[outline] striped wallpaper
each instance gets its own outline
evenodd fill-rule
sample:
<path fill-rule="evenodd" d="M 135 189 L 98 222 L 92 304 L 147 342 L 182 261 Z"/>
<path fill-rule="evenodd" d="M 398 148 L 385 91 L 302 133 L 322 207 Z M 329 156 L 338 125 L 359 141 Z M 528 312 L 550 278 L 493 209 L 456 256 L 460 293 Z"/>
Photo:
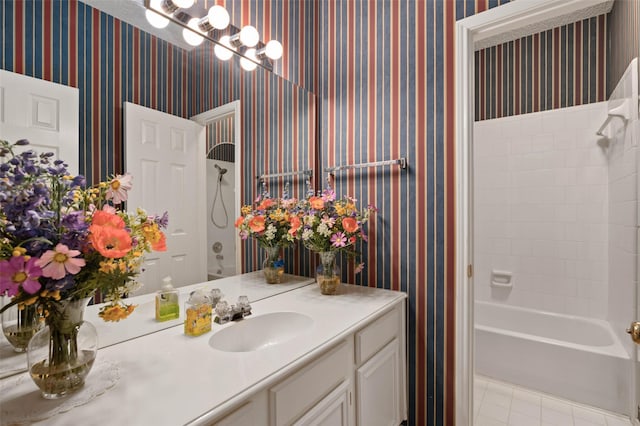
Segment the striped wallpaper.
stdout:
<path fill-rule="evenodd" d="M 498 0 L 458 0 L 356 1 L 318 1 L 319 59 L 317 63 L 318 83 L 313 91 L 319 96 L 320 161 L 321 167 L 407 157 L 409 166 L 405 171 L 390 167 L 343 172 L 336 176 L 335 184 L 338 194 L 351 194 L 364 203 L 373 203 L 380 209 L 369 229 L 371 238 L 365 248 L 366 270 L 356 277 L 350 269 L 345 275 L 347 282 L 406 291 L 409 295 L 408 312 L 409 425 L 454 425 L 455 334 L 454 217 L 455 210 L 454 131 L 455 21 L 498 5 Z"/>
<path fill-rule="evenodd" d="M 484 120 L 585 104 L 606 100 L 606 52 L 607 18 L 602 15 L 563 26 L 475 52 L 476 72 L 476 95 L 475 116 L 476 120 Z"/>
<path fill-rule="evenodd" d="M 611 94 L 633 58 L 640 57 L 640 1 L 636 0 L 616 0 L 611 11 L 608 16 L 607 21 L 609 46 L 608 75 L 607 97 Z"/>
<path fill-rule="evenodd" d="M 226 62 L 216 60 L 211 45 L 202 45 L 191 53 L 192 90 L 199 95 L 193 97 L 192 112 L 197 114 L 237 99 L 241 100 L 241 133 L 242 146 L 240 159 L 235 159 L 241 170 L 253 170 L 252 174 L 244 176 L 241 195 L 244 204 L 250 204 L 264 190 L 256 178 L 260 175 L 288 172 L 313 168 L 315 163 L 316 100 L 314 95 L 272 73 L 259 68 L 249 73 L 242 70 L 237 60 Z M 304 197 L 306 187 L 302 178 L 279 178 L 266 181 L 267 189 L 272 196 L 281 196 L 285 183 L 289 183 L 290 197 Z M 286 271 L 309 276 L 313 263 L 305 250 L 287 250 L 285 258 Z M 244 246 L 243 270 L 249 271 L 261 268 L 264 255 L 250 239 Z"/>
<path fill-rule="evenodd" d="M 229 115 L 207 123 L 206 142 L 206 146 L 207 158 L 230 162 L 235 162 L 235 119 L 234 115 Z"/>
<path fill-rule="evenodd" d="M 270 120 L 268 130 L 258 130 L 267 117 L 279 117 L 278 105 L 243 111 L 243 134 L 253 141 L 242 158 L 261 172 L 299 167 L 290 158 L 314 164 L 316 183 L 325 182 L 320 168 L 340 164 L 408 157 L 409 168 L 405 171 L 392 167 L 338 173 L 334 184 L 339 194 L 351 194 L 364 203 L 373 203 L 380 209 L 369 229 L 370 241 L 364 247 L 367 267 L 358 277 L 343 264 L 344 278 L 353 283 L 408 291 L 409 425 L 454 425 L 454 211 L 454 21 L 506 2 L 497 0 L 372 0 L 368 1 L 224 0 L 235 26 L 253 23 L 265 39 L 275 38 L 283 42 L 285 55 L 274 71 L 316 94 L 319 107 L 297 121 L 318 134 L 317 151 L 297 140 L 297 133 L 282 136 L 280 124 Z M 122 168 L 122 139 L 121 104 L 125 100 L 185 117 L 235 99 L 248 99 L 260 93 L 282 93 L 290 89 L 272 76 L 245 75 L 233 88 L 234 98 L 222 97 L 206 75 L 218 77 L 226 72 L 212 65 L 206 51 L 188 53 L 74 0 L 0 0 L 0 20 L 2 24 L 2 68 L 80 88 L 81 98 L 82 170 L 95 181 Z M 259 190 L 256 180 L 245 179 L 244 198 L 256 195 Z M 306 275 L 312 268 L 310 258 L 295 258 L 296 268 Z M 261 255 L 248 247 L 246 263 L 258 264 Z M 312 97 L 298 94 L 298 107 Z M 561 80 L 569 78 L 564 67 L 560 69 Z"/>

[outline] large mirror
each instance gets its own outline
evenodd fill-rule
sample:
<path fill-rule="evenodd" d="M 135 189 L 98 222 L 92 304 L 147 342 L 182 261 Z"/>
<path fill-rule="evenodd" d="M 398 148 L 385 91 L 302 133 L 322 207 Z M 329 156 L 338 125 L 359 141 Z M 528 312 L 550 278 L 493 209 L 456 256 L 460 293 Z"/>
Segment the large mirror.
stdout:
<path fill-rule="evenodd" d="M 210 171 L 206 186 L 207 200 L 203 216 L 216 221 L 203 248 L 212 263 L 207 265 L 205 279 L 217 279 L 260 269 L 263 255 L 254 242 L 238 240 L 234 227 L 234 222 L 241 204 L 250 204 L 266 187 L 273 196 L 279 196 L 286 186 L 291 196 L 303 196 L 306 189 L 304 177 L 280 178 L 264 181 L 257 179 L 264 174 L 281 173 L 312 168 L 315 163 L 316 99 L 313 94 L 261 67 L 251 72 L 241 70 L 236 57 L 224 63 L 215 58 L 212 45 L 206 43 L 188 51 L 184 43 L 171 52 L 182 54 L 181 69 L 175 68 L 172 73 L 158 73 L 154 78 L 167 78 L 166 86 L 173 86 L 177 73 L 189 73 L 188 83 L 178 91 L 184 99 L 167 99 L 167 102 L 181 103 L 189 112 L 180 114 L 185 118 L 200 121 L 207 129 L 208 146 L 201 152 L 202 158 L 210 158 Z M 143 1 L 125 0 L 88 0 L 75 6 L 84 9 L 81 15 L 77 10 L 77 19 L 92 19 L 107 27 L 117 18 L 147 33 L 168 39 L 177 46 L 179 40 L 171 38 L 171 31 L 164 33 L 145 25 Z M 113 97 L 104 93 L 100 96 L 90 89 L 87 76 L 75 76 L 87 80 L 81 84 L 75 81 L 76 87 L 83 87 L 80 91 L 81 119 L 95 103 L 106 112 L 104 119 L 110 121 L 107 132 L 124 132 L 123 120 L 112 116 L 122 112 L 122 107 L 113 106 Z M 181 324 L 175 321 L 155 323 L 151 315 L 141 329 L 126 320 L 109 326 L 107 338 L 99 342 L 102 346 Z M 100 146 L 101 152 L 91 152 L 91 135 L 81 138 L 88 142 L 80 148 L 80 160 L 86 163 L 105 161 L 118 165 L 122 158 L 124 141 Z M 309 271 L 299 269 L 309 266 L 301 258 L 308 255 L 302 250 L 284 252 L 288 274 L 309 276 Z M 292 285 L 305 285 L 302 280 L 285 285 L 275 285 L 264 291 L 251 283 L 245 285 L 252 301 L 292 289 Z M 234 134 L 232 140 L 216 139 L 214 133 L 219 131 L 229 105 L 233 106 Z M 21 356 L 14 358 L 6 347 L 7 343 L 0 335 L 0 377 L 3 369 L 15 371 Z M 136 39 L 130 27 L 121 37 L 121 48 L 125 49 L 128 43 L 149 43 L 150 37 Z M 110 70 L 116 66 L 110 57 L 113 52 L 111 47 L 101 50 L 103 57 L 97 66 Z M 76 49 L 72 63 L 91 64 L 83 56 L 90 45 L 81 41 L 84 50 Z M 168 61 L 165 52 L 150 54 L 139 63 L 155 70 L 146 60 Z M 123 73 L 138 72 L 142 78 L 143 69 L 137 70 L 130 64 L 122 63 Z M 62 14 L 68 13 L 74 2 L 60 4 Z M 140 93 L 138 103 L 145 104 L 152 95 Z M 148 282 L 144 294 L 153 292 L 159 287 Z M 229 153 L 232 148 L 233 158 L 222 159 L 224 149 Z M 52 54 L 57 58 L 72 53 L 66 50 Z M 148 306 L 142 306 L 141 313 L 153 314 Z M 105 30 L 102 36 L 110 38 L 111 30 Z M 122 80 L 120 90 L 125 94 L 127 89 Z M 104 78 L 111 78 L 107 71 L 100 71 Z M 115 90 L 112 84 L 105 86 L 105 90 Z M 96 124 L 92 132 L 99 132 L 100 124 Z M 154 303 L 150 294 L 145 304 Z M 94 170 L 94 180 L 101 178 Z M 194 285 L 200 282 L 185 283 L 179 285 Z M 135 101 L 124 95 L 120 99 Z M 95 317 L 92 322 L 100 321 Z"/>

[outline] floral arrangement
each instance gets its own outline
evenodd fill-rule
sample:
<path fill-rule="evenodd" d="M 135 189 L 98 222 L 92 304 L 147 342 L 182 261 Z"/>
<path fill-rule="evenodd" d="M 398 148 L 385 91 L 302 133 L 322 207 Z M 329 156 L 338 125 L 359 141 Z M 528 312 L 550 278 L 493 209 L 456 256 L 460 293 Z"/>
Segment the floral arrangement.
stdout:
<path fill-rule="evenodd" d="M 244 240 L 250 237 L 255 238 L 262 247 L 283 247 L 292 244 L 295 240 L 302 223 L 300 217 L 299 202 L 294 198 L 271 198 L 267 196 L 261 196 L 255 201 L 254 206 L 248 205 L 241 206 L 241 216 L 236 219 L 235 227 L 239 229 L 239 236 Z"/>
<path fill-rule="evenodd" d="M 362 226 L 370 219 L 370 214 L 376 210 L 374 206 L 370 205 L 360 211 L 356 206 L 356 199 L 346 196 L 340 199 L 336 199 L 336 193 L 331 189 L 326 189 L 319 195 L 311 195 L 304 201 L 302 219 L 303 225 L 300 230 L 300 237 L 306 247 L 314 252 L 345 252 L 350 257 L 354 257 L 358 254 L 355 246 L 357 242 L 362 240 L 367 241 L 367 236 Z M 356 267 L 356 273 L 361 271 L 365 264 L 361 263 Z"/>
<path fill-rule="evenodd" d="M 0 294 L 12 297 L 11 301 L 0 312 L 13 305 L 25 306 L 35 304 L 46 314 L 52 310 L 50 305 L 61 300 L 78 300 L 93 296 L 98 289 L 109 303 L 98 314 L 106 321 L 118 321 L 128 316 L 136 306 L 124 304 L 122 296 L 136 289 L 139 284 L 134 280 L 140 271 L 144 252 L 166 250 L 165 236 L 160 229 L 166 227 L 168 219 L 166 213 L 162 217 L 148 215 L 139 208 L 134 215 L 116 209 L 127 197 L 127 192 L 132 186 L 132 177 L 126 173 L 86 189 L 83 176 L 70 176 L 63 161 L 53 159 L 53 153 L 37 153 L 24 147 L 29 141 L 21 140 L 13 144 L 0 140 Z M 16 153 L 18 145 L 23 152 Z"/>

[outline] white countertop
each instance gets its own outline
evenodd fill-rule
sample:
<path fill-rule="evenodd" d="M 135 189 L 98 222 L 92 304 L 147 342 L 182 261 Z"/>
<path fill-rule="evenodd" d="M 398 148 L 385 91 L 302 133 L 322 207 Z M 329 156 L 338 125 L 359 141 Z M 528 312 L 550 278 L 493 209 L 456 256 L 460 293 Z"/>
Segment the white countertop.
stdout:
<path fill-rule="evenodd" d="M 80 406 L 36 424 L 57 425 L 81 424 L 86 425 L 163 425 L 204 424 L 253 393 L 268 386 L 368 322 L 378 313 L 406 298 L 404 293 L 343 284 L 340 294 L 333 296 L 321 295 L 318 286 L 306 286 L 252 303 L 253 315 L 249 318 L 258 320 L 260 315 L 275 312 L 301 312 L 312 318 L 313 324 L 307 331 L 288 341 L 256 351 L 231 353 L 215 350 L 208 344 L 221 329 L 238 325 L 233 323 L 223 325 L 213 324 L 212 332 L 196 337 L 185 336 L 181 325 L 101 349 L 95 362 L 115 363 L 119 371 L 119 378 L 115 386 L 85 405 Z M 38 392 L 33 383 L 29 388 L 25 383 L 25 392 Z M 4 401 L 5 396 L 0 395 L 0 411 Z"/>
<path fill-rule="evenodd" d="M 155 320 L 155 293 L 144 294 L 126 299 L 126 303 L 138 305 L 133 313 L 125 320 L 118 322 L 106 322 L 98 317 L 98 313 L 103 304 L 90 305 L 86 309 L 84 319 L 92 323 L 96 328 L 98 333 L 99 347 L 102 348 L 148 334 L 183 324 L 184 318 L 184 303 L 188 298 L 191 291 L 201 288 L 208 291 L 214 288 L 219 288 L 230 305 L 235 303 L 240 295 L 247 295 L 251 303 L 313 283 L 313 278 L 304 277 L 285 274 L 280 284 L 266 284 L 262 270 L 253 272 L 177 288 L 180 299 L 180 317 L 174 320 L 159 322 Z M 27 366 L 26 355 L 15 352 L 2 333 L 0 333 L 0 378 L 7 377 L 21 371 L 25 371 Z"/>

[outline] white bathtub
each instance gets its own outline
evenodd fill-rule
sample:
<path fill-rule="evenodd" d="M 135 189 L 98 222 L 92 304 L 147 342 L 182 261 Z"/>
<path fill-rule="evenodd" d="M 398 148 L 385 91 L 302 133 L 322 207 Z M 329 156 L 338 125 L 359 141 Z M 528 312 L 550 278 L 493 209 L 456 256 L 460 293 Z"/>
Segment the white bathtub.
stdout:
<path fill-rule="evenodd" d="M 475 363 L 476 373 L 525 387 L 622 414 L 628 415 L 631 390 L 631 359 L 611 328 L 609 322 L 484 302 L 475 302 Z"/>

